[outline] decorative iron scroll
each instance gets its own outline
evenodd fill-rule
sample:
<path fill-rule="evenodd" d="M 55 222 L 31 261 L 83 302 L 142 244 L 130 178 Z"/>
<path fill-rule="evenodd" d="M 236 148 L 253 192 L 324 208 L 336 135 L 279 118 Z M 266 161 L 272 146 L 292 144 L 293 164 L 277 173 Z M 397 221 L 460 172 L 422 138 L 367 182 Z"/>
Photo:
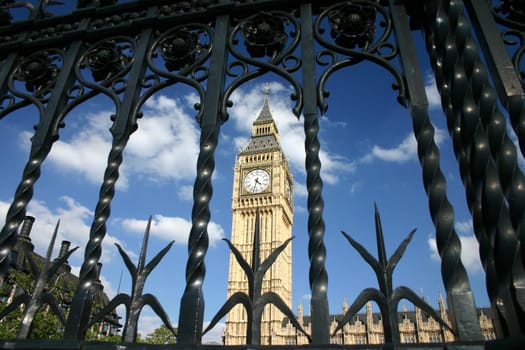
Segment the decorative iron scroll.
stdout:
<path fill-rule="evenodd" d="M 406 98 L 405 84 L 401 75 L 398 71 L 389 61 L 398 56 L 398 48 L 389 41 L 392 34 L 392 20 L 386 9 L 376 2 L 365 0 L 356 0 L 334 5 L 326 9 L 316 18 L 314 26 L 314 35 L 317 41 L 326 49 L 317 54 L 317 63 L 322 66 L 328 66 L 319 79 L 318 97 L 321 113 L 325 113 L 328 108 L 325 98 L 330 94 L 325 89 L 325 85 L 331 75 L 345 67 L 356 65 L 364 60 L 378 65 L 392 74 L 395 80 L 394 89 L 398 90 L 398 101 L 404 105 Z M 333 42 L 325 36 L 327 24 L 330 29 L 330 36 Z M 339 54 L 344 58 L 338 58 Z"/>
<path fill-rule="evenodd" d="M 311 341 L 310 337 L 304 330 L 290 309 L 279 295 L 271 291 L 262 293 L 263 281 L 264 275 L 271 267 L 280 254 L 287 246 L 294 237 L 289 238 L 269 254 L 267 258 L 262 262 L 260 260 L 259 250 L 260 242 L 260 219 L 259 208 L 257 208 L 255 221 L 255 225 L 252 252 L 253 252 L 251 267 L 238 249 L 227 239 L 223 239 L 228 245 L 235 258 L 245 273 L 248 281 L 248 294 L 241 292 L 234 293 L 224 304 L 219 310 L 203 333 L 204 334 L 210 330 L 229 312 L 237 305 L 240 304 L 244 307 L 248 315 L 247 324 L 246 344 L 260 345 L 261 341 L 261 324 L 263 312 L 266 305 L 271 304 L 275 305 L 290 321 L 293 325 Z"/>
<path fill-rule="evenodd" d="M 404 253 L 416 230 L 412 230 L 407 237 L 398 247 L 392 256 L 387 260 L 383 233 L 379 211 L 375 204 L 375 217 L 376 237 L 378 253 L 378 259 L 376 259 L 360 244 L 349 235 L 342 230 L 342 234 L 372 268 L 375 274 L 379 285 L 379 289 L 372 288 L 368 288 L 362 291 L 348 310 L 333 333 L 335 335 L 358 312 L 369 301 L 374 300 L 380 308 L 382 319 L 385 341 L 387 343 L 400 343 L 400 339 L 399 326 L 397 316 L 398 303 L 403 298 L 408 300 L 425 312 L 430 315 L 444 327 L 454 333 L 454 331 L 440 316 L 433 308 L 409 288 L 402 286 L 398 287 L 394 290 L 392 286 L 392 278 L 395 267 Z"/>
<path fill-rule="evenodd" d="M 328 273 L 325 266 L 326 257 L 323 188 L 320 157 L 319 118 L 328 108 L 326 84 L 332 75 L 367 60 L 391 73 L 399 102 L 410 110 L 426 191 L 442 265 L 442 274 L 452 314 L 472 309 L 473 301 L 465 270 L 460 260 L 461 246 L 454 228 L 454 210 L 447 198 L 445 177 L 439 167 L 439 155 L 420 82 L 409 40 L 413 30 L 424 30 L 428 54 L 436 79 L 472 217 L 487 281 L 487 291 L 497 318 L 499 336 L 522 340 L 525 329 L 525 180 L 517 160 L 517 150 L 506 129 L 506 117 L 498 110 L 501 104 L 507 111 L 522 151 L 525 155 L 525 96 L 524 92 L 525 14 L 522 0 L 502 0 L 497 6 L 482 0 L 318 0 L 314 1 L 292 0 L 84 0 L 70 1 L 73 13 L 57 15 L 67 1 L 46 0 L 34 1 L 0 0 L 0 120 L 23 107 L 34 105 L 38 122 L 31 140 L 31 148 L 0 234 L 0 281 L 8 273 L 10 255 L 44 163 L 72 109 L 100 94 L 113 102 L 112 144 L 84 255 L 79 284 L 65 326 L 64 342 L 37 344 L 43 348 L 91 347 L 96 345 L 81 342 L 90 323 L 92 286 L 96 281 L 108 219 L 127 142 L 140 124 L 142 106 L 151 95 L 175 84 L 183 84 L 196 91 L 200 99 L 195 108 L 201 131 L 200 148 L 193 194 L 192 225 L 187 245 L 186 284 L 180 306 L 178 348 L 198 348 L 202 340 L 204 309 L 203 289 L 216 150 L 219 144 L 221 124 L 227 121 L 231 94 L 242 85 L 269 73 L 286 80 L 292 87 L 293 114 L 304 118 L 308 207 L 308 253 L 310 268 L 312 344 L 329 348 Z M 364 290 L 351 308 L 352 312 L 367 299 L 379 300 L 388 342 L 398 343 L 400 339 L 393 313 L 399 299 L 406 296 L 431 315 L 431 310 L 408 289 L 391 288 L 391 273 L 411 238 L 410 234 L 390 260 L 386 260 L 379 214 L 375 211 L 379 256 L 377 260 L 349 236 L 345 237 L 377 272 L 380 288 Z M 135 340 L 138 314 L 144 304 L 152 305 L 167 327 L 171 325 L 164 310 L 153 296 L 141 294 L 146 276 L 170 248 L 170 244 L 144 267 L 148 225 L 138 267 L 132 266 L 124 250 L 118 249 L 136 281 L 132 295 L 121 295 L 111 303 L 124 302 L 129 308 L 123 344 L 106 346 L 122 348 Z M 215 323 L 237 302 L 247 305 L 252 318 L 249 339 L 257 345 L 259 311 L 267 302 L 283 305 L 277 296 L 256 294 L 258 280 L 271 260 L 250 266 L 230 247 L 252 281 L 251 295 L 229 299 L 214 319 Z M 56 266 L 47 264 L 36 279 L 33 295 L 24 295 L 9 310 L 26 301 L 27 309 L 18 338 L 27 338 L 37 309 L 46 305 L 45 278 Z M 483 347 L 478 329 L 466 318 L 456 318 L 455 330 L 461 347 Z M 18 349 L 34 347 L 34 343 L 0 340 L 1 347 Z M 473 35 L 470 23 L 484 29 Z M 292 311 L 281 309 L 294 322 Z M 504 45 L 494 52 L 498 39 Z M 352 317 L 348 313 L 339 328 Z"/>
<path fill-rule="evenodd" d="M 222 114 L 225 121 L 227 117 L 226 107 L 232 107 L 232 103 L 228 100 L 234 90 L 243 84 L 264 74 L 270 72 L 274 73 L 284 78 L 294 87 L 295 91 L 291 98 L 297 102 L 293 110 L 296 117 L 300 114 L 303 101 L 300 84 L 292 74 L 300 68 L 300 59 L 294 52 L 298 45 L 300 37 L 300 26 L 297 20 L 291 14 L 279 11 L 275 11 L 268 13 L 264 12 L 241 20 L 233 29 L 229 37 L 228 48 L 236 60 L 228 65 L 227 74 L 235 79 L 225 91 L 222 106 Z M 238 47 L 242 40 L 250 56 L 245 55 Z M 256 70 L 250 70 L 250 65 L 254 66 Z M 268 57 L 267 61 L 263 60 L 264 57 Z"/>
<path fill-rule="evenodd" d="M 131 295 L 121 293 L 117 295 L 101 310 L 92 319 L 90 325 L 94 324 L 101 320 L 112 312 L 118 306 L 122 304 L 126 307 L 126 312 L 125 325 L 123 331 L 123 341 L 130 342 L 136 342 L 138 331 L 138 320 L 140 313 L 144 306 L 148 305 L 159 317 L 167 328 L 176 336 L 168 316 L 156 297 L 151 294 L 143 294 L 144 285 L 148 276 L 170 249 L 174 242 L 173 240 L 164 248 L 146 265 L 146 255 L 151 226 L 152 217 L 148 221 L 142 244 L 137 266 L 134 266 L 128 255 L 119 244 L 115 244 L 131 276 L 132 282 L 132 291 Z"/>

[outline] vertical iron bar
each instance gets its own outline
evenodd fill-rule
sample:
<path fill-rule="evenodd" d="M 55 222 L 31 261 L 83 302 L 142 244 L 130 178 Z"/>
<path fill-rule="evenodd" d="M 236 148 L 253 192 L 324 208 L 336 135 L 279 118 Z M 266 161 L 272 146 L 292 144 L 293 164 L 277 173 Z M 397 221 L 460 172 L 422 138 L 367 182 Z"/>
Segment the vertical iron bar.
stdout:
<path fill-rule="evenodd" d="M 427 45 L 442 98 L 442 104 L 447 117 L 447 124 L 454 143 L 454 150 L 459 162 L 461 175 L 466 189 L 468 205 L 473 217 L 474 229 L 480 245 L 480 254 L 487 276 L 487 290 L 494 309 L 500 318 L 501 329 L 504 334 L 520 334 L 523 321 L 519 304 L 523 290 L 519 284 L 523 270 L 516 263 L 521 264 L 521 259 L 514 259 L 519 253 L 517 236 L 510 224 L 509 211 L 503 198 L 504 194 L 511 208 L 521 206 L 522 202 L 519 195 L 520 187 L 513 187 L 522 180 L 522 175 L 515 163 L 515 151 L 505 132 L 505 122 L 495 105 L 495 95 L 488 81 L 486 71 L 478 56 L 477 46 L 470 32 L 470 26 L 463 12 L 464 4 L 460 1 L 435 0 L 426 2 L 425 10 L 430 19 L 427 23 Z"/>
<path fill-rule="evenodd" d="M 481 47 L 485 53 L 486 61 L 491 73 L 496 89 L 501 100 L 509 112 L 510 119 L 515 132 L 518 137 L 522 155 L 525 155 L 525 94 L 517 71 L 510 58 L 506 47 L 501 37 L 501 33 L 497 26 L 489 7 L 489 2 L 477 0 L 465 0 L 465 4 L 468 11 L 479 41 Z"/>
<path fill-rule="evenodd" d="M 117 109 L 116 119 L 111 128 L 113 138 L 112 147 L 108 156 L 108 160 L 99 194 L 99 198 L 90 230 L 90 237 L 85 249 L 84 258 L 79 277 L 79 284 L 72 301 L 64 335 L 65 339 L 84 339 L 92 305 L 92 285 L 98 278 L 97 266 L 102 253 L 102 243 L 106 233 L 106 223 L 110 215 L 110 205 L 115 193 L 115 188 L 119 175 L 119 169 L 123 159 L 123 153 L 131 134 L 136 130 L 136 121 L 138 110 L 137 101 L 141 92 L 141 84 L 146 68 L 146 62 L 145 58 L 153 35 L 152 29 L 148 28 L 142 32 L 138 41 L 137 50 L 134 54 L 135 60 L 131 69 L 121 104 Z"/>
<path fill-rule="evenodd" d="M 23 221 L 26 214 L 26 209 L 33 196 L 34 186 L 39 178 L 42 164 L 47 157 L 54 142 L 58 137 L 58 127 L 59 121 L 63 116 L 63 109 L 68 101 L 68 90 L 76 80 L 73 71 L 73 67 L 81 51 L 81 42 L 77 41 L 70 46 L 66 53 L 63 64 L 58 74 L 52 94 L 46 107 L 39 109 L 41 113 L 38 126 L 31 140 L 31 147 L 28 161 L 24 168 L 21 180 L 17 188 L 12 202 L 7 212 L 5 223 L 0 234 L 0 279 L 3 279 L 9 268 L 9 255 L 16 242 L 17 230 L 19 226 Z M 87 26 L 87 19 L 82 25 Z"/>
<path fill-rule="evenodd" d="M 310 261 L 309 281 L 312 295 L 311 299 L 312 339 L 313 344 L 329 344 L 329 309 L 327 297 L 328 275 L 325 268 L 326 252 L 324 242 L 325 226 L 323 216 L 324 202 L 322 196 L 321 162 L 319 157 L 320 147 L 318 136 L 319 131 L 318 104 L 316 90 L 316 73 L 312 7 L 311 2 L 306 2 L 300 5 L 300 9 L 302 32 L 302 41 L 304 108 L 304 120 L 306 160 L 305 165 L 307 173 L 308 205 L 309 216 L 308 220 L 309 246 L 308 252 Z"/>
<path fill-rule="evenodd" d="M 209 241 L 207 229 L 210 218 L 209 204 L 212 196 L 212 177 L 215 167 L 215 160 L 214 155 L 218 142 L 221 121 L 220 104 L 223 96 L 226 71 L 227 53 L 226 47 L 230 21 L 228 15 L 217 16 L 214 34 L 209 76 L 203 106 L 204 110 L 201 123 L 200 150 L 197 163 L 197 175 L 194 185 L 193 196 L 194 202 L 192 210 L 192 226 L 188 241 L 188 258 L 186 268 L 186 287 L 181 299 L 178 328 L 178 343 L 192 345 L 200 344 L 201 340 L 204 311 L 204 300 L 202 290 L 202 286 L 205 276 L 205 258 Z"/>
<path fill-rule="evenodd" d="M 441 269 L 443 281 L 447 294 L 448 308 L 454 328 L 460 341 L 469 341 L 482 339 L 474 297 L 466 271 L 461 261 L 461 243 L 454 227 L 454 210 L 447 197 L 446 188 L 446 180 L 440 168 L 440 153 L 434 139 L 435 130 L 428 116 L 428 102 L 414 44 L 408 22 L 408 16 L 405 9 L 404 0 L 390 0 L 394 29 L 400 52 L 401 62 L 407 85 L 409 100 L 409 109 L 412 117 L 414 134 L 418 145 L 418 155 L 422 169 L 424 187 L 428 197 L 430 213 L 436 232 L 436 241 L 441 260 Z"/>

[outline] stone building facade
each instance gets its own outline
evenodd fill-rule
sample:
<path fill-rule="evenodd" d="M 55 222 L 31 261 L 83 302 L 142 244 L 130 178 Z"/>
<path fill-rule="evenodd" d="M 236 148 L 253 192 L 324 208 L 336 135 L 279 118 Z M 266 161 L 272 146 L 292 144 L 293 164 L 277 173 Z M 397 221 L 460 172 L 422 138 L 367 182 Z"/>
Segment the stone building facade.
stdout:
<path fill-rule="evenodd" d="M 435 343 L 452 342 L 456 340 L 454 334 L 442 326 L 435 320 L 427 315 L 417 307 L 410 312 L 404 305 L 398 315 L 398 321 L 402 343 Z M 373 311 L 372 303 L 368 302 L 366 306 L 366 311 L 353 317 L 349 323 L 343 327 L 342 331 L 332 336 L 330 340 L 332 344 L 380 344 L 384 343 L 383 327 L 380 313 Z M 307 339 L 301 333 L 297 332 L 294 326 L 285 319 L 280 330 L 274 333 L 274 344 L 302 345 L 308 343 Z M 495 330 L 491 315 L 491 310 L 487 308 L 479 308 L 478 313 L 482 334 L 485 340 L 495 339 Z M 332 335 L 340 320 L 349 308 L 345 300 L 342 306 L 342 314 L 330 316 L 330 332 Z M 308 334 L 310 332 L 310 316 L 303 316 L 303 308 L 300 304 L 296 312 L 298 320 Z M 439 295 L 439 313 L 443 319 L 450 323 L 443 297 Z"/>

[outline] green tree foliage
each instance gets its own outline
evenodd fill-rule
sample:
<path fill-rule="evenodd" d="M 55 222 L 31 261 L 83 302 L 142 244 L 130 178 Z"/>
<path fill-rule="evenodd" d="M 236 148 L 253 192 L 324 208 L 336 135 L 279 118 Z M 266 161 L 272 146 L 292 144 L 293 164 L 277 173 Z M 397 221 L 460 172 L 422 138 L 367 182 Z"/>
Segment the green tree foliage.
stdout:
<path fill-rule="evenodd" d="M 33 323 L 33 328 L 31 334 L 31 339 L 56 339 L 61 337 L 62 329 L 59 319 L 52 313 L 47 310 L 47 307 L 43 307 L 37 314 Z M 0 290 L 0 295 L 7 296 L 12 291 L 12 286 L 15 285 L 17 289 L 15 294 L 19 294 L 31 290 L 33 283 L 33 279 L 31 275 L 18 270 L 10 271 L 9 277 L 12 283 L 6 283 Z M 0 339 L 12 339 L 16 338 L 23 312 L 23 306 L 7 315 L 0 322 Z M 0 305 L 1 311 L 7 304 L 3 301 Z"/>
<path fill-rule="evenodd" d="M 172 344 L 176 343 L 176 338 L 171 330 L 168 329 L 165 325 L 161 325 L 161 326 L 157 328 L 151 333 L 146 336 L 143 341 L 144 343 L 153 344 Z M 174 332 L 176 333 L 178 329 L 174 328 Z"/>
<path fill-rule="evenodd" d="M 33 322 L 33 327 L 30 336 L 31 339 L 58 339 L 62 337 L 63 333 L 63 326 L 56 315 L 49 311 L 46 305 L 37 313 Z M 0 288 L 0 296 L 6 298 L 12 294 L 15 296 L 24 293 L 31 293 L 33 289 L 34 279 L 31 274 L 20 270 L 13 269 L 8 276 L 9 281 Z M 16 338 L 20 327 L 20 323 L 24 310 L 24 304 L 22 306 L 8 314 L 0 321 L 0 339 L 12 339 Z M 48 285 L 52 287 L 50 291 L 60 301 L 71 299 L 75 286 L 69 281 L 65 280 L 59 276 L 54 276 L 52 280 Z M 88 329 L 86 336 L 86 340 L 92 340 L 112 342 L 116 342 L 121 341 L 121 335 L 109 336 L 101 336 L 96 330 L 99 325 L 94 325 Z M 0 302 L 0 310 L 2 310 L 7 306 L 7 302 Z M 95 305 L 95 310 L 99 309 L 102 307 Z M 13 286 L 16 290 L 13 294 Z"/>

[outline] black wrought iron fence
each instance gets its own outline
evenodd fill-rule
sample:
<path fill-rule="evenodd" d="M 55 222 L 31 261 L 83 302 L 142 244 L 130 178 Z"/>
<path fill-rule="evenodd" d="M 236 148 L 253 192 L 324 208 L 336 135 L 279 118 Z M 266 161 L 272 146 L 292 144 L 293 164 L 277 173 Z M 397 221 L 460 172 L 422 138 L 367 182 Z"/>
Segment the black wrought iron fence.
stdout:
<path fill-rule="evenodd" d="M 50 0 L 30 1 L 0 0 L 0 119 L 27 105 L 35 105 L 39 115 L 26 165 L 12 200 L 0 236 L 0 273 L 4 278 L 9 273 L 12 253 L 43 165 L 69 113 L 80 104 L 102 94 L 113 102 L 116 112 L 112 117 L 112 143 L 92 223 L 77 286 L 70 302 L 62 340 L 27 341 L 36 309 L 56 303 L 45 294 L 47 279 L 58 267 L 45 263 L 40 272 L 35 268 L 36 289 L 17 305 L 26 304 L 17 340 L 0 340 L 2 348 L 141 348 L 146 345 L 134 344 L 138 316 L 143 305 L 151 305 L 169 327 L 169 321 L 155 296 L 141 294 L 145 279 L 167 251 L 169 246 L 145 266 L 148 228 L 138 266 L 134 265 L 122 248 L 118 247 L 134 282 L 132 294 L 121 293 L 93 318 L 93 285 L 97 283 L 102 246 L 124 151 L 132 133 L 140 126 L 141 108 L 152 94 L 179 83 L 190 87 L 198 93 L 197 118 L 200 128 L 200 150 L 193 192 L 192 226 L 189 234 L 185 288 L 180 304 L 177 344 L 164 347 L 187 348 L 200 347 L 203 329 L 205 268 L 216 150 L 222 124 L 227 122 L 231 95 L 236 88 L 268 73 L 276 74 L 293 86 L 294 114 L 303 118 L 305 137 L 311 301 L 311 341 L 313 348 L 333 348 L 330 342 L 324 217 L 318 117 L 328 109 L 326 83 L 331 74 L 346 74 L 340 69 L 366 61 L 380 66 L 392 75 L 399 102 L 411 116 L 428 204 L 441 261 L 442 277 L 456 343 L 445 345 L 436 343 L 417 347 L 516 348 L 525 343 L 525 224 L 525 179 L 516 159 L 519 151 L 523 154 L 525 141 L 524 75 L 523 68 L 525 13 L 523 1 L 445 0 L 359 0 L 337 1 L 218 0 L 78 1 L 68 14 L 58 11 L 73 4 Z M 433 68 L 478 242 L 498 339 L 483 341 L 469 279 L 460 258 L 461 244 L 454 228 L 454 210 L 447 197 L 445 177 L 442 172 L 434 128 L 429 119 L 424 84 L 412 38 L 414 30 L 424 33 L 429 62 Z M 377 273 L 379 289 L 365 289 L 343 318 L 340 328 L 370 299 L 375 300 L 381 309 L 386 345 L 390 349 L 401 345 L 395 318 L 399 298 L 408 298 L 430 314 L 434 311 L 407 288 L 392 289 L 392 272 L 411 237 L 387 261 L 380 221 L 377 213 L 378 260 L 351 237 L 345 236 Z M 122 343 L 103 343 L 84 341 L 89 326 L 105 317 L 119 302 L 127 306 Z M 260 343 L 260 317 L 255 298 L 280 305 L 279 298 L 250 292 L 250 296 L 236 296 L 231 302 L 241 303 L 254 316 L 247 339 L 255 345 Z M 237 256 L 255 289 L 259 288 L 261 273 L 273 259 L 250 265 Z M 506 115 L 519 141 L 518 150 L 507 134 Z M 218 317 L 233 306 L 225 304 Z M 61 259 L 65 261 L 71 252 L 66 249 Z M 399 59 L 401 69 L 391 62 Z M 15 15 L 22 8 L 26 16 Z"/>

